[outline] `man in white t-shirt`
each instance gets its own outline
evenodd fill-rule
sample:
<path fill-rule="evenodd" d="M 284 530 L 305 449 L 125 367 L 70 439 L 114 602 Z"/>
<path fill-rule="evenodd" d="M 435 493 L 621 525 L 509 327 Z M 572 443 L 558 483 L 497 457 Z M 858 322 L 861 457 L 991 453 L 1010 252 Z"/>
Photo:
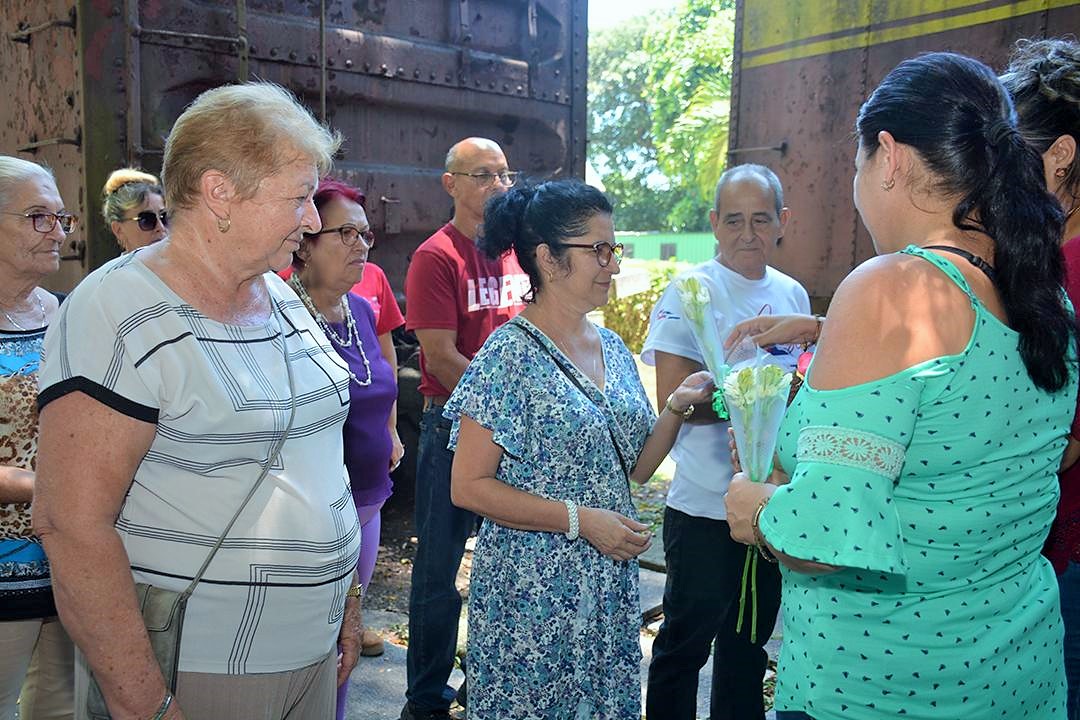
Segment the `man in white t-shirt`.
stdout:
<path fill-rule="evenodd" d="M 715 639 L 715 649 L 710 714 L 712 720 L 747 720 L 764 717 L 762 681 L 768 659 L 763 647 L 774 625 L 780 602 L 780 575 L 775 565 L 757 563 L 758 638 L 750 643 L 750 622 L 744 622 L 740 633 L 735 631 L 746 546 L 731 540 L 723 501 L 732 472 L 726 422 L 721 422 L 711 407 L 698 408 L 682 428 L 671 454 L 677 467 L 667 498 L 663 530 L 667 577 L 663 603 L 664 621 L 653 644 L 646 704 L 648 720 L 695 718 L 698 677 Z M 779 243 L 789 217 L 777 176 L 765 166 L 747 164 L 728 169 L 719 179 L 710 221 L 720 254 L 692 270 L 710 289 L 713 313 L 721 338 L 739 321 L 762 314 L 810 313 L 808 294 L 797 281 L 767 265 L 768 252 Z M 673 283 L 654 307 L 641 359 L 656 367 L 656 391 L 659 404 L 689 375 L 705 367 L 703 354 L 686 321 Z M 771 348 L 787 367 L 794 368 L 800 348 Z"/>

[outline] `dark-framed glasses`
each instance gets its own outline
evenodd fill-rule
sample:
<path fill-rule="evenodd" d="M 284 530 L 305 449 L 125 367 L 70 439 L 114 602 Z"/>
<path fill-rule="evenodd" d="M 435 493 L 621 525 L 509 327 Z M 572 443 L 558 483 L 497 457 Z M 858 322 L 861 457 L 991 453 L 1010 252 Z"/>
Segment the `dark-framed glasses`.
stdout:
<path fill-rule="evenodd" d="M 305 237 L 313 237 L 324 234 L 333 233 L 338 233 L 343 244 L 350 247 L 356 246 L 361 241 L 367 249 L 372 248 L 375 242 L 375 235 L 369 228 L 362 230 L 351 224 L 347 224 L 334 228 L 330 228 L 321 230 L 315 233 L 305 233 Z"/>
<path fill-rule="evenodd" d="M 592 249 L 596 255 L 598 264 L 602 267 L 607 267 L 613 259 L 620 264 L 624 255 L 624 245 L 620 243 L 611 244 L 607 242 L 598 242 L 593 244 L 571 243 L 562 243 L 566 247 Z"/>
<path fill-rule="evenodd" d="M 163 229 L 167 228 L 169 223 L 166 209 L 156 212 L 150 210 L 139 212 L 135 217 L 123 219 L 123 222 L 129 222 L 133 221 L 137 222 L 138 228 L 143 231 L 147 232 L 155 230 L 159 221 Z"/>
<path fill-rule="evenodd" d="M 78 216 L 67 212 L 53 213 L 34 211 L 23 213 L 2 212 L 2 214 L 28 218 L 32 221 L 33 229 L 39 233 L 46 234 L 50 232 L 59 224 L 64 233 L 70 233 L 76 226 L 79 220 Z"/>
<path fill-rule="evenodd" d="M 492 186 L 497 178 L 504 186 L 511 186 L 515 185 L 519 177 L 520 173 L 515 171 L 504 171 L 499 173 L 485 172 L 450 172 L 449 174 L 469 177 L 474 179 L 482 187 Z"/>

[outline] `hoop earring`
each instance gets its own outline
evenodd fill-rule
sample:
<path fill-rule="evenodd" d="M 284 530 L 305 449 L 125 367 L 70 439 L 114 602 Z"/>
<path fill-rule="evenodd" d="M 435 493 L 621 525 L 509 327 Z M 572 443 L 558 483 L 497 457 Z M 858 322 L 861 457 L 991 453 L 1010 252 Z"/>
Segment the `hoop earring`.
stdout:
<path fill-rule="evenodd" d="M 881 189 L 887 192 L 891 190 L 895 185 L 895 179 L 889 179 L 881 182 Z"/>
<path fill-rule="evenodd" d="M 227 217 L 223 218 L 217 218 L 217 227 L 220 233 L 224 234 L 228 232 L 231 227 L 231 218 Z"/>

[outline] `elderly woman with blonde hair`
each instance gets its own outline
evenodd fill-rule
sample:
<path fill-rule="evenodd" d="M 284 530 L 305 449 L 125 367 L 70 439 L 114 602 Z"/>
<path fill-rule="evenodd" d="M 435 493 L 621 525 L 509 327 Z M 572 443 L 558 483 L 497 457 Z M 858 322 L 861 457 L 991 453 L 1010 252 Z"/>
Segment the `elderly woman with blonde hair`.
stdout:
<path fill-rule="evenodd" d="M 159 241 L 167 234 L 168 219 L 164 203 L 164 192 L 158 177 L 134 168 L 121 168 L 111 173 L 104 186 L 102 197 L 102 215 L 121 248 L 126 253 Z"/>
<path fill-rule="evenodd" d="M 206 90 L 178 117 L 165 146 L 163 177 L 173 225 L 166 240 L 101 266 L 74 291 L 48 334 L 40 397 L 42 433 L 34 523 L 52 564 L 57 608 L 76 645 L 76 708 L 83 714 L 91 672 L 112 718 L 332 718 L 336 685 L 346 680 L 359 652 L 359 587 L 355 581 L 360 529 L 343 462 L 342 431 L 348 408 L 350 375 L 301 301 L 273 272 L 288 266 L 304 235 L 322 227 L 312 198 L 340 142 L 282 87 L 254 83 Z M 137 602 L 136 584 L 176 592 L 193 589 L 184 615 L 175 688 L 158 667 Z"/>

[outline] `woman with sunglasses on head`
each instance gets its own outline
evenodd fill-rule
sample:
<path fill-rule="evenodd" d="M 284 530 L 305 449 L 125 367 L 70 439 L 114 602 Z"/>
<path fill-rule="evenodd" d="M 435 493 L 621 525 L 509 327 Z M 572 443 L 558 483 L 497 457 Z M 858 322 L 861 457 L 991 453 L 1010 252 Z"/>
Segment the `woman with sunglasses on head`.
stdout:
<path fill-rule="evenodd" d="M 32 534 L 30 504 L 34 494 L 37 440 L 37 379 L 44 336 L 58 309 L 59 298 L 39 285 L 59 268 L 59 249 L 76 222 L 74 217 L 66 211 L 51 172 L 36 163 L 0 155 L 0 718 L 13 718 L 21 692 L 19 714 L 22 719 L 72 717 L 74 646 L 58 619 L 50 582 L 49 565 L 39 539 Z"/>
<path fill-rule="evenodd" d="M 349 290 L 361 281 L 374 239 L 363 205 L 364 196 L 359 190 L 331 178 L 323 178 L 313 199 L 323 226 L 319 232 L 306 234 L 294 255 L 293 272 L 287 281 L 313 316 L 348 369 L 350 406 L 343 430 L 345 461 L 361 526 L 361 549 L 357 567 L 360 585 L 367 588 L 373 573 L 380 540 L 380 509 L 392 492 L 390 473 L 400 461 L 404 451 L 396 430 L 396 364 L 388 332 L 378 336 L 375 316 L 369 302 Z M 382 640 L 372 631 L 363 631 L 361 654 L 377 655 L 382 653 Z M 344 718 L 347 684 L 338 687 L 337 718 Z"/>
<path fill-rule="evenodd" d="M 611 204 L 600 191 L 576 181 L 555 181 L 517 187 L 487 201 L 479 248 L 491 258 L 513 249 L 531 284 L 529 304 L 521 314 L 495 331 L 470 363 L 446 406 L 445 415 L 454 421 L 449 445 L 455 449 L 450 492 L 454 504 L 486 517 L 477 537 L 469 589 L 468 718 L 582 717 L 607 719 L 640 717 L 638 556 L 652 544 L 647 526 L 637 521 L 628 481 L 646 482 L 671 448 L 681 424 L 695 403 L 709 402 L 713 387 L 707 372 L 695 373 L 676 389 L 657 419 L 643 388 L 632 356 L 616 333 L 593 325 L 586 315 L 607 302 L 623 249 L 614 239 Z"/>
<path fill-rule="evenodd" d="M 102 213 L 105 221 L 125 253 L 154 243 L 164 238 L 167 233 L 168 220 L 164 203 L 164 192 L 159 181 L 155 176 L 133 168 L 122 168 L 111 173 L 103 188 Z"/>

